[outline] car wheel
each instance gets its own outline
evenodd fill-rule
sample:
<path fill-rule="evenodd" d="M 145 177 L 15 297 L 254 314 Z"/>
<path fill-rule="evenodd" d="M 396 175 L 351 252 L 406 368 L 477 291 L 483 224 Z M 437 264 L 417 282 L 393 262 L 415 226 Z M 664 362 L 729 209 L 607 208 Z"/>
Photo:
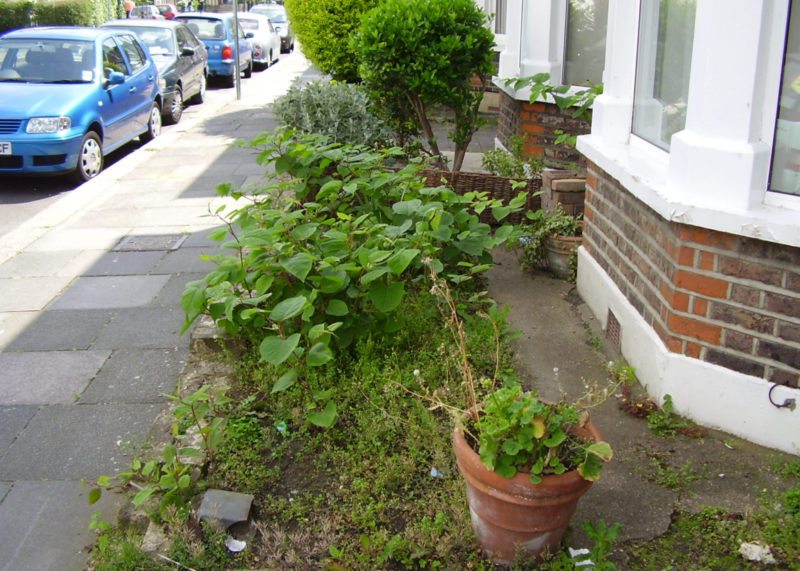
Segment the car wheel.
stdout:
<path fill-rule="evenodd" d="M 148 123 L 147 130 L 139 136 L 140 140 L 145 143 L 151 141 L 159 135 L 161 130 L 161 114 L 158 103 L 154 102 L 152 106 Z"/>
<path fill-rule="evenodd" d="M 80 184 L 90 180 L 98 175 L 101 171 L 103 167 L 103 157 L 101 139 L 95 131 L 89 131 L 84 136 L 81 142 L 76 167 L 76 169 L 73 174 L 73 179 Z"/>
<path fill-rule="evenodd" d="M 207 78 L 204 72 L 200 79 L 199 91 L 191 98 L 191 102 L 195 104 L 201 104 L 205 101 L 205 97 L 207 86 Z"/>
<path fill-rule="evenodd" d="M 244 77 L 249 79 L 252 75 L 253 69 L 253 62 L 251 59 L 247 67 L 244 71 Z"/>
<path fill-rule="evenodd" d="M 168 124 L 177 124 L 181 119 L 184 106 L 182 91 L 180 87 L 176 86 L 168 111 L 164 118 Z"/>

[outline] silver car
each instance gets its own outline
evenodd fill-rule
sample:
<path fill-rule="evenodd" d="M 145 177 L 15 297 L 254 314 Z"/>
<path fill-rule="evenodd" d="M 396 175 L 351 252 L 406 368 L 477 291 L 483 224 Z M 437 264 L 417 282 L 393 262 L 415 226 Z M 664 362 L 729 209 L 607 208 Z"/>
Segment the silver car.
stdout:
<path fill-rule="evenodd" d="M 260 70 L 268 67 L 278 60 L 281 52 L 281 38 L 267 17 L 260 14 L 249 12 L 239 12 L 238 17 L 239 23 L 249 37 L 252 47 L 254 69 Z"/>

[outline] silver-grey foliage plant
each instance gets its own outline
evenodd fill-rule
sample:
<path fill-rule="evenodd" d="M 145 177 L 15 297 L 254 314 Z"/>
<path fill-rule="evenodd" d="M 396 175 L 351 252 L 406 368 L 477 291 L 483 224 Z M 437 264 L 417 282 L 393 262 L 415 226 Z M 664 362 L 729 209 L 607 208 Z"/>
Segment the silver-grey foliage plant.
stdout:
<path fill-rule="evenodd" d="M 373 112 L 371 102 L 364 89 L 360 86 L 334 81 L 317 81 L 309 83 L 302 87 L 293 87 L 285 94 L 276 100 L 273 109 L 280 124 L 303 133 L 313 133 L 326 135 L 332 142 L 344 144 L 361 144 L 373 146 L 383 146 L 392 140 L 392 130 L 379 118 Z"/>

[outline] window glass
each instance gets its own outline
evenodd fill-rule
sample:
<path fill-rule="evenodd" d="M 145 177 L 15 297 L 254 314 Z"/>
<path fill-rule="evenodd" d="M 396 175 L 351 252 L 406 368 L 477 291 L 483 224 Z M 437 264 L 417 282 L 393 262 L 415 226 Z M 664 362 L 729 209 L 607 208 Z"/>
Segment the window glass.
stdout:
<path fill-rule="evenodd" d="M 135 73 L 146 65 L 146 57 L 143 51 L 131 35 L 125 35 L 118 38 L 132 68 L 132 73 Z"/>
<path fill-rule="evenodd" d="M 507 0 L 495 0 L 495 13 L 494 30 L 496 34 L 506 34 L 507 8 Z"/>
<path fill-rule="evenodd" d="M 672 135 L 685 128 L 696 6 L 696 0 L 641 0 L 633 121 L 633 133 L 665 150 L 669 150 Z"/>
<path fill-rule="evenodd" d="M 137 27 L 136 33 L 139 38 L 147 47 L 152 56 L 175 55 L 175 43 L 173 37 L 173 33 L 170 29 L 164 28 L 143 28 Z"/>
<path fill-rule="evenodd" d="M 605 57 L 606 34 L 608 15 L 608 0 L 569 0 L 568 5 L 566 43 L 564 69 L 564 83 L 568 85 L 584 85 L 601 83 Z"/>
<path fill-rule="evenodd" d="M 128 71 L 123 56 L 119 48 L 112 38 L 108 38 L 103 43 L 103 63 L 104 75 L 107 79 L 112 71 L 116 71 L 127 75 Z"/>
<path fill-rule="evenodd" d="M 786 44 L 777 122 L 773 150 L 772 168 L 770 182 L 770 190 L 778 192 L 800 195 L 800 2 L 792 0 Z"/>

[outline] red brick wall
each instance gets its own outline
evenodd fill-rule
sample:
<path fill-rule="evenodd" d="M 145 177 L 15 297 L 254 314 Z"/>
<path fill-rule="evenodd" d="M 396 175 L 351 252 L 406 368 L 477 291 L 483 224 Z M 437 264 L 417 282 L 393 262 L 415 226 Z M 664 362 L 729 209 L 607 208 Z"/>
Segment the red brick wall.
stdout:
<path fill-rule="evenodd" d="M 750 375 L 800 388 L 800 248 L 792 247 L 667 221 L 633 196 L 599 167 L 589 163 L 586 184 L 584 246 L 670 350 Z"/>
<path fill-rule="evenodd" d="M 570 111 L 562 111 L 553 103 L 530 103 L 516 100 L 501 91 L 500 96 L 500 114 L 497 132 L 498 138 L 508 149 L 512 135 L 522 136 L 526 142 L 524 150 L 526 155 L 543 157 L 546 166 L 566 166 L 575 164 L 581 167 L 585 164 L 585 159 L 576 149 L 563 145 L 555 145 L 554 141 L 559 136 L 554 132 L 559 130 L 572 135 L 584 134 L 590 132 L 590 124 L 584 121 L 572 118 Z"/>

